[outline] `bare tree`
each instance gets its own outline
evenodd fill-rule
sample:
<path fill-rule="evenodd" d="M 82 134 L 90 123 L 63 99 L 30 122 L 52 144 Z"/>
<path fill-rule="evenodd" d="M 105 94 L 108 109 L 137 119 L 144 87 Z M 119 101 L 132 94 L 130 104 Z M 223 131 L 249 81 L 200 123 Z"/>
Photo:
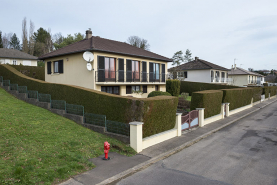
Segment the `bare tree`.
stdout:
<path fill-rule="evenodd" d="M 53 51 L 53 46 L 52 37 L 51 30 L 52 29 L 48 28 L 48 33 L 49 33 L 47 38 L 46 36 L 45 45 L 45 52 L 43 53 L 48 53 L 52 51 Z"/>
<path fill-rule="evenodd" d="M 35 40 L 34 39 L 34 31 L 35 27 L 33 22 L 30 20 L 30 24 L 29 35 L 29 54 L 33 55 L 34 53 Z"/>
<path fill-rule="evenodd" d="M 11 32 L 7 34 L 5 33 L 2 38 L 3 46 L 3 48 L 10 48 L 10 41 L 13 34 L 12 32 Z"/>
<path fill-rule="evenodd" d="M 30 52 L 29 51 L 28 43 L 28 39 L 27 24 L 26 17 L 25 17 L 22 22 L 22 51 L 26 53 Z"/>
<path fill-rule="evenodd" d="M 127 43 L 128 43 L 133 46 L 146 50 L 150 50 L 150 46 L 147 40 L 139 37 L 137 36 L 131 36 L 127 39 Z"/>

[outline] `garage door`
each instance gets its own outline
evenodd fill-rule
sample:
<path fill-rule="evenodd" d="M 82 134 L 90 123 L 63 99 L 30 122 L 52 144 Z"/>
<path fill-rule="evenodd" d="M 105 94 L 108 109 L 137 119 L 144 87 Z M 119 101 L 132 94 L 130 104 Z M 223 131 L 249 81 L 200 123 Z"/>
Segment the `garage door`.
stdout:
<path fill-rule="evenodd" d="M 31 66 L 31 61 L 24 60 L 23 63 L 23 65 L 27 66 Z"/>

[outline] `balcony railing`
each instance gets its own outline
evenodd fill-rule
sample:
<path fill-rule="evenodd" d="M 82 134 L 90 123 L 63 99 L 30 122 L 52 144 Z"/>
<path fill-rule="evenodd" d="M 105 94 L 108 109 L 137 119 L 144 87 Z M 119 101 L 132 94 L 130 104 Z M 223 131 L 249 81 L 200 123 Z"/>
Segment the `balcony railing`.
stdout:
<path fill-rule="evenodd" d="M 125 71 L 112 71 L 98 70 L 100 71 L 95 71 L 95 81 L 98 82 L 146 82 L 144 83 L 154 82 L 165 83 L 166 78 L 166 74 L 165 73 L 159 74 L 157 74 L 153 72 L 148 73 L 144 72 L 139 72 Z"/>

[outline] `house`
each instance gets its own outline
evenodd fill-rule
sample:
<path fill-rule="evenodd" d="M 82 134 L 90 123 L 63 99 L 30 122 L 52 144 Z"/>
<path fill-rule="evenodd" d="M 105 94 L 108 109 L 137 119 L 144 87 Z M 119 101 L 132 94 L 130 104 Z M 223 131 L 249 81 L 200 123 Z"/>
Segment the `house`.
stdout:
<path fill-rule="evenodd" d="M 37 66 L 37 63 L 38 57 L 33 56 L 29 54 L 25 53 L 15 49 L 0 48 L 0 64 L 5 64 L 18 65 L 33 66 Z"/>
<path fill-rule="evenodd" d="M 85 39 L 49 53 L 38 58 L 45 61 L 45 81 L 53 83 L 57 83 L 74 85 L 123 96 L 130 96 L 143 98 L 148 96 L 149 93 L 153 91 L 166 91 L 166 75 L 167 63 L 173 61 L 170 59 L 152 52 L 135 47 L 125 43 L 107 39 L 97 36 L 93 36 L 91 31 L 87 30 Z M 88 51 L 93 55 L 90 62 L 84 61 L 83 54 Z M 86 67 L 88 63 L 89 68 Z"/>
<path fill-rule="evenodd" d="M 174 67 L 167 70 L 172 74 L 172 73 L 176 73 L 176 77 L 175 74 L 174 76 L 181 80 L 188 81 L 196 82 L 215 83 L 227 83 L 228 81 L 228 69 L 215 64 L 209 62 L 198 58 L 199 57 L 195 57 L 195 60 L 183 64 L 176 67 Z"/>
<path fill-rule="evenodd" d="M 233 68 L 233 65 L 232 68 L 228 73 L 229 76 L 232 77 L 233 81 L 232 80 L 232 85 L 240 86 L 255 85 L 262 85 L 264 82 L 264 76 L 258 73 L 252 72 L 253 71 L 248 71 L 242 68 L 236 67 L 236 63 Z"/>

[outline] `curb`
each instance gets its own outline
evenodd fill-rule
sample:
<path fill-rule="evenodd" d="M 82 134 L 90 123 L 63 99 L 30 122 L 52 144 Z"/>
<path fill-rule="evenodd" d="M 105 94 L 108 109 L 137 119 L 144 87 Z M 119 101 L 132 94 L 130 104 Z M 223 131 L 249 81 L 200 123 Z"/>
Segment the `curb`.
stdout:
<path fill-rule="evenodd" d="M 202 135 L 175 148 L 171 150 L 161 154 L 151 159 L 132 168 L 120 173 L 101 182 L 96 185 L 103 185 L 113 183 L 133 174 L 142 170 L 146 168 L 159 161 L 169 157 L 170 156 L 192 145 L 209 136 L 218 131 L 247 116 L 271 104 L 277 101 L 277 99 L 273 101 L 248 113 L 223 125 Z"/>

